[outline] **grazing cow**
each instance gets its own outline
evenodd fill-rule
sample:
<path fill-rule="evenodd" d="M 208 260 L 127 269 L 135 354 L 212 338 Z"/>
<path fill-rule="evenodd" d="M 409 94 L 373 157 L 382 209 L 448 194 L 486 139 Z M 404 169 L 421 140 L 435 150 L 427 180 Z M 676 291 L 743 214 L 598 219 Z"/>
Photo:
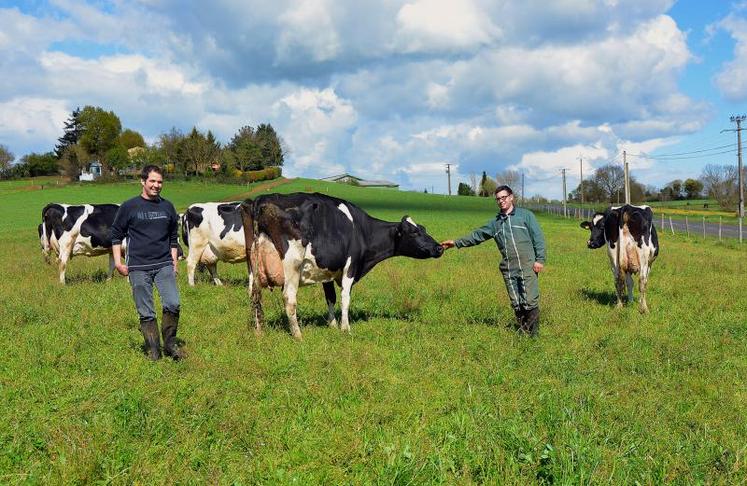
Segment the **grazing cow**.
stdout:
<path fill-rule="evenodd" d="M 346 331 L 350 330 L 348 312 L 352 287 L 378 263 L 393 256 L 404 256 L 421 259 L 441 257 L 443 249 L 422 227 L 406 216 L 399 222 L 386 222 L 372 217 L 356 206 L 346 201 L 321 194 L 296 193 L 287 195 L 275 194 L 263 195 L 254 200 L 246 200 L 241 206 L 246 245 L 247 263 L 250 275 L 249 291 L 257 332 L 261 329 L 263 314 L 261 303 L 261 287 L 281 286 L 291 332 L 299 340 L 301 335 L 296 312 L 298 287 L 322 282 L 328 309 L 327 322 L 332 327 L 337 327 L 335 312 L 336 296 L 333 281 L 341 287 L 341 328 Z"/>
<path fill-rule="evenodd" d="M 639 274 L 639 283 L 640 299 L 639 308 L 641 313 L 648 312 L 646 297 L 647 281 L 651 266 L 660 251 L 656 229 L 653 224 L 653 212 L 649 206 L 641 206 L 625 205 L 621 207 L 611 207 L 603 213 L 595 213 L 591 221 L 582 222 L 580 227 L 591 230 L 591 234 L 587 244 L 588 248 L 595 249 L 607 245 L 610 262 L 615 280 L 617 299 L 617 307 L 622 307 L 626 285 L 629 303 L 633 301 L 633 274 Z"/>
<path fill-rule="evenodd" d="M 57 254 L 58 261 L 60 283 L 65 284 L 65 274 L 68 261 L 74 256 L 94 256 L 109 254 L 109 267 L 107 279 L 111 279 L 114 267 L 114 262 L 111 250 L 112 244 L 110 234 L 110 229 L 120 205 L 114 204 L 95 204 L 73 205 L 50 203 L 42 211 L 42 221 L 38 229 L 43 254 L 47 263 L 51 263 L 51 253 Z"/>
<path fill-rule="evenodd" d="M 189 285 L 194 287 L 194 278 L 195 270 L 198 264 L 205 264 L 215 284 L 223 285 L 217 274 L 217 261 L 233 263 L 246 261 L 245 239 L 239 207 L 240 203 L 226 203 L 208 202 L 190 205 L 182 217 L 182 240 L 189 249 L 189 254 L 187 258 L 187 272 Z"/>

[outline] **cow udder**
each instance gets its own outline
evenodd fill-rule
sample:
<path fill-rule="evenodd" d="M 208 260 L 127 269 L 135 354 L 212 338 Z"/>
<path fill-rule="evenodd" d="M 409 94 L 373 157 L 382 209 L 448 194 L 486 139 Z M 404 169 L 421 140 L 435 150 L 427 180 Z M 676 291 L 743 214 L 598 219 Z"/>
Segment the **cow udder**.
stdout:
<path fill-rule="evenodd" d="M 284 285 L 284 272 L 281 258 L 271 241 L 261 237 L 255 244 L 255 251 L 254 256 L 256 259 L 257 276 L 261 287 L 279 287 Z"/>

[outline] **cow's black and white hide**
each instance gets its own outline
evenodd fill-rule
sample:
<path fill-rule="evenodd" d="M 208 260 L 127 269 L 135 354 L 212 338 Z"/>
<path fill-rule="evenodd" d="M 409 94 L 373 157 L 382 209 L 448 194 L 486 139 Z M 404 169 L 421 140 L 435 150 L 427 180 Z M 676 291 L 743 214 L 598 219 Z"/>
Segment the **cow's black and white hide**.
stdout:
<path fill-rule="evenodd" d="M 119 206 L 115 204 L 94 204 L 74 205 L 51 203 L 42 209 L 42 222 L 39 226 L 39 235 L 42 252 L 47 263 L 52 263 L 52 258 L 58 259 L 59 281 L 64 284 L 67 265 L 72 256 L 95 256 L 109 254 L 109 260 L 108 279 L 111 279 L 114 268 L 114 260 L 112 255 L 110 230 Z M 126 251 L 126 240 L 122 246 Z"/>
<path fill-rule="evenodd" d="M 240 203 L 229 203 L 208 202 L 191 204 L 182 216 L 182 240 L 188 248 L 187 265 L 188 284 L 194 286 L 195 269 L 201 264 L 207 268 L 215 284 L 222 285 L 217 273 L 217 265 L 219 261 L 231 263 L 237 263 L 246 261 L 245 239 L 242 220 L 239 208 Z"/>
<path fill-rule="evenodd" d="M 591 221 L 582 222 L 581 227 L 590 230 L 590 237 L 587 243 L 588 248 L 595 249 L 606 245 L 615 283 L 618 307 L 622 307 L 626 288 L 628 301 L 633 302 L 633 274 L 639 274 L 639 283 L 640 299 L 639 308 L 642 313 L 648 312 L 646 297 L 647 284 L 651 266 L 660 251 L 657 233 L 653 223 L 653 212 L 649 206 L 641 206 L 625 205 L 621 207 L 611 207 L 603 213 L 596 212 Z"/>
<path fill-rule="evenodd" d="M 444 250 L 423 228 L 406 215 L 398 222 L 387 222 L 372 217 L 352 203 L 322 194 L 295 193 L 287 195 L 276 194 L 264 195 L 241 204 L 250 279 L 249 290 L 256 327 L 259 332 L 262 324 L 261 287 L 282 286 L 286 312 L 293 336 L 300 339 L 301 333 L 297 318 L 297 291 L 300 286 L 322 282 L 328 307 L 327 321 L 331 327 L 337 327 L 335 312 L 336 295 L 333 281 L 341 287 L 341 328 L 346 331 L 350 330 L 348 313 L 352 286 L 362 278 L 380 262 L 393 256 L 405 256 L 419 259 L 440 257 Z"/>

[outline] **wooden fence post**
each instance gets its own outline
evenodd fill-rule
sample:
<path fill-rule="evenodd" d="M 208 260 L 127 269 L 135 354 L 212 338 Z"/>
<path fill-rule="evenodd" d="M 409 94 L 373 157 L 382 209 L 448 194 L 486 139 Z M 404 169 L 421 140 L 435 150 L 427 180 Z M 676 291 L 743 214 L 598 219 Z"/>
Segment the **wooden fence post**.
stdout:
<path fill-rule="evenodd" d="M 704 215 L 702 220 L 703 224 L 703 238 L 705 241 L 706 237 L 706 226 L 705 217 Z"/>
<path fill-rule="evenodd" d="M 673 236 L 675 234 L 672 221 L 671 215 L 670 214 L 669 218 L 670 228 Z"/>
<path fill-rule="evenodd" d="M 686 216 L 685 215 L 686 230 L 686 234 L 688 237 L 690 236 L 689 231 L 688 217 Z"/>
<path fill-rule="evenodd" d="M 722 240 L 722 218 L 723 217 L 719 216 L 719 232 L 718 230 L 719 239 L 720 243 Z"/>

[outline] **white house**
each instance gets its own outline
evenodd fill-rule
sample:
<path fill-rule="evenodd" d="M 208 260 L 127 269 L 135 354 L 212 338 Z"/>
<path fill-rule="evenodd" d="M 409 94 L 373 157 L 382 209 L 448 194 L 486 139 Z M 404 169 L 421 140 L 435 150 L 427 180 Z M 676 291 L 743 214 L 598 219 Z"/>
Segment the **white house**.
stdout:
<path fill-rule="evenodd" d="M 98 161 L 94 161 L 89 164 L 88 169 L 83 169 L 79 177 L 79 181 L 93 181 L 98 178 L 102 175 L 102 164 Z"/>

